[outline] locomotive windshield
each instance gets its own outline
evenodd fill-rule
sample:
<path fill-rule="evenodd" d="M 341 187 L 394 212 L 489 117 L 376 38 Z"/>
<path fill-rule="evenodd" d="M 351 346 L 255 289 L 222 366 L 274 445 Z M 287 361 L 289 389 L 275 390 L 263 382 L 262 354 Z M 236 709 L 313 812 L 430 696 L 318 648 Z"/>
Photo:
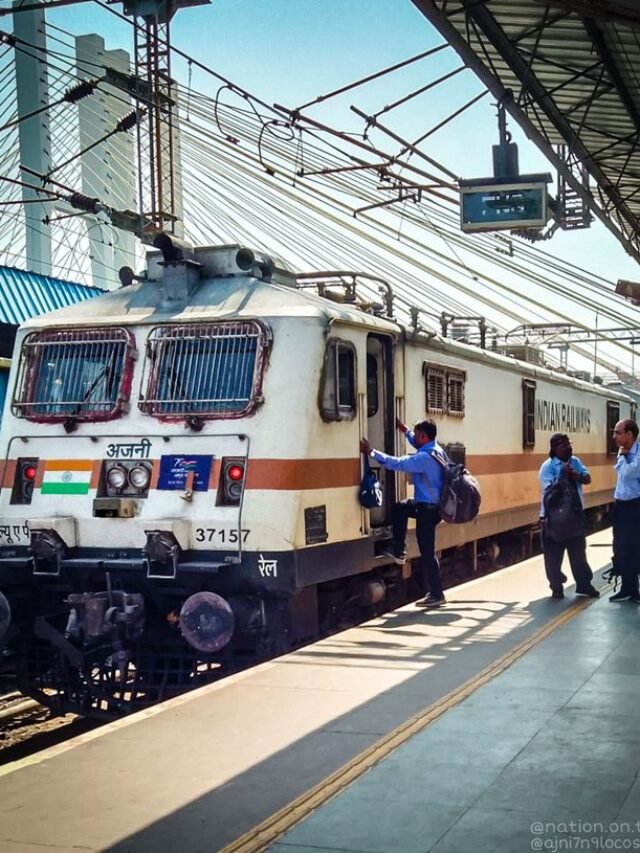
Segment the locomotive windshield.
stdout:
<path fill-rule="evenodd" d="M 80 420 L 105 420 L 119 416 L 129 386 L 133 348 L 130 337 L 124 329 L 86 329 L 33 333 L 23 343 L 20 373 L 13 403 L 14 414 L 28 419 L 57 421 L 69 418 Z"/>
<path fill-rule="evenodd" d="M 145 394 L 140 403 L 141 411 L 157 416 L 186 416 L 194 414 L 208 417 L 240 416 L 245 414 L 255 405 L 266 341 L 265 333 L 257 323 L 251 322 L 172 326 L 155 329 L 148 338 L 148 375 Z"/>

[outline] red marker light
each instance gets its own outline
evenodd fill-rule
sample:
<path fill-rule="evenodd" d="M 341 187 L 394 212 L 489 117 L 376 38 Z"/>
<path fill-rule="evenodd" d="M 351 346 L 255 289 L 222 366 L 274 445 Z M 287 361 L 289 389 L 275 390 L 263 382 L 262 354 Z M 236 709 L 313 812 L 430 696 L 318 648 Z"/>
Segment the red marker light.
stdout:
<path fill-rule="evenodd" d="M 24 478 L 31 481 L 35 479 L 36 475 L 36 468 L 31 465 L 24 468 L 23 473 Z"/>
<path fill-rule="evenodd" d="M 239 465 L 231 465 L 227 470 L 227 476 L 232 480 L 237 481 L 242 479 L 244 474 L 244 468 Z"/>

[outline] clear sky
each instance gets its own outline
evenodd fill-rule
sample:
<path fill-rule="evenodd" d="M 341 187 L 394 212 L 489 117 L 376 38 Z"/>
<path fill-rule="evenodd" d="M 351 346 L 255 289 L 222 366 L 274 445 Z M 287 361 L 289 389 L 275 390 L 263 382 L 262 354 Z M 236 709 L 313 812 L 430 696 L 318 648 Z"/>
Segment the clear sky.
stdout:
<path fill-rule="evenodd" d="M 440 37 L 409 0 L 216 0 L 210 5 L 180 10 L 171 22 L 171 43 L 271 105 L 276 102 L 292 107 L 442 43 Z M 491 145 L 497 143 L 497 123 L 490 95 L 434 135 L 424 149 L 459 176 L 476 177 L 491 174 Z M 346 130 L 362 131 L 362 123 L 347 109 L 351 103 L 370 114 L 462 63 L 449 48 L 438 55 L 308 111 L 309 115 Z M 638 265 L 599 223 L 587 231 L 557 234 L 543 248 L 614 281 L 618 278 L 638 278 Z M 401 135 L 414 140 L 483 89 L 471 71 L 464 71 L 452 80 L 385 117 L 385 122 Z M 96 31 L 105 37 L 108 48 L 130 48 L 131 29 L 91 2 L 49 13 L 49 20 L 75 33 Z M 512 123 L 509 127 L 519 145 L 521 174 L 550 170 L 543 156 Z M 214 81 L 195 70 L 190 80 L 200 90 L 215 92 Z M 189 80 L 186 64 L 177 62 L 172 70 L 184 84 Z"/>

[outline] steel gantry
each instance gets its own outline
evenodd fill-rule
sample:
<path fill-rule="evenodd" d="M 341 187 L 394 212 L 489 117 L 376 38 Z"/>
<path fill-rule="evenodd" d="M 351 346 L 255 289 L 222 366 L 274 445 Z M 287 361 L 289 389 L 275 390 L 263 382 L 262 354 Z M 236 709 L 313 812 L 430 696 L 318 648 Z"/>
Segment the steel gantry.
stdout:
<path fill-rule="evenodd" d="M 100 210 L 108 211 L 114 225 L 136 233 L 143 241 L 151 242 L 155 233 L 167 230 L 178 236 L 182 235 L 182 210 L 180 174 L 176 167 L 178 158 L 177 107 L 174 81 L 171 74 L 170 20 L 180 8 L 208 4 L 211 0 L 122 0 L 124 15 L 134 20 L 134 71 L 133 75 L 118 73 L 113 68 L 105 69 L 104 80 L 114 87 L 122 89 L 135 100 L 136 110 L 118 130 L 129 130 L 135 127 L 137 135 L 138 213 L 109 209 L 97 199 L 71 192 L 64 197 L 71 206 L 84 211 L 96 213 Z M 0 17 L 11 13 L 18 20 L 29 13 L 79 3 L 87 0 L 45 0 L 41 2 L 18 4 L 0 10 Z M 51 173 L 39 176 L 48 180 Z M 42 53 L 46 53 L 43 36 Z"/>

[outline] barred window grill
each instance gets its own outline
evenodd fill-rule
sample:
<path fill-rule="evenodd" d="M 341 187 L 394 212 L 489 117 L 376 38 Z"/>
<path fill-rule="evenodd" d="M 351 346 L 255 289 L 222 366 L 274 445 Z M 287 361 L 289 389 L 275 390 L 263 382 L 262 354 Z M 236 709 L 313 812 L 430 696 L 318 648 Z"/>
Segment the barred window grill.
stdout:
<path fill-rule="evenodd" d="M 426 383 L 427 411 L 433 413 L 444 413 L 446 404 L 445 393 L 445 374 L 444 370 L 428 366 L 426 368 Z"/>
<path fill-rule="evenodd" d="M 19 374 L 12 403 L 12 410 L 15 416 L 40 421 L 63 421 L 69 418 L 80 421 L 108 420 L 119 417 L 124 410 L 130 387 L 132 367 L 135 350 L 133 338 L 125 329 L 119 328 L 94 329 L 71 329 L 31 333 L 23 342 Z"/>
<path fill-rule="evenodd" d="M 447 372 L 447 408 L 449 414 L 463 416 L 465 409 L 465 373 Z"/>
<path fill-rule="evenodd" d="M 148 339 L 146 369 L 149 375 L 142 380 L 145 391 L 139 403 L 140 409 L 147 414 L 172 417 L 187 417 L 191 415 L 215 417 L 240 416 L 248 413 L 257 402 L 263 361 L 267 340 L 266 333 L 256 321 L 209 324 L 194 324 L 154 328 Z"/>
<path fill-rule="evenodd" d="M 465 413 L 465 394 L 466 374 L 463 370 L 449 369 L 446 365 L 434 364 L 425 362 L 423 368 L 425 380 L 426 411 L 430 413 L 445 414 L 462 418 Z"/>

